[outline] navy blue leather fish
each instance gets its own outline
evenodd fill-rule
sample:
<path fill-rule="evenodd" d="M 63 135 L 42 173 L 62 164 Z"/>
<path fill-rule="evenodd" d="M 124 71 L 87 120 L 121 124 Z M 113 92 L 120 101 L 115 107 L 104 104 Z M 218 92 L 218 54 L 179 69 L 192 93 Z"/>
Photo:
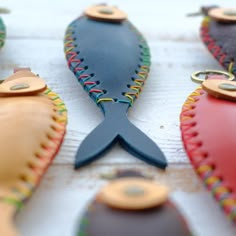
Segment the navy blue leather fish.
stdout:
<path fill-rule="evenodd" d="M 140 93 L 148 74 L 150 65 L 150 55 L 148 46 L 144 38 L 130 22 L 126 19 L 126 15 L 121 11 L 114 7 L 109 7 L 105 5 L 100 5 L 89 8 L 84 15 L 73 21 L 68 27 L 65 38 L 65 52 L 69 67 L 83 87 L 103 112 L 105 117 L 104 121 L 89 134 L 82 143 L 76 155 L 76 160 L 75 167 L 78 168 L 87 164 L 100 157 L 102 153 L 110 147 L 116 142 L 119 142 L 126 150 L 142 160 L 148 163 L 161 168 L 165 168 L 167 164 L 166 160 L 163 154 L 156 144 L 128 120 L 126 113 Z"/>

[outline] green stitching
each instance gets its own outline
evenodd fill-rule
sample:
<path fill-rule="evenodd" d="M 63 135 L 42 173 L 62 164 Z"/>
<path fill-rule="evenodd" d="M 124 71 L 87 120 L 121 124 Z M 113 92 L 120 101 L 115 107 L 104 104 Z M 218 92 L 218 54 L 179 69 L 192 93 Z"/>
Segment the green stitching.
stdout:
<path fill-rule="evenodd" d="M 135 77 L 132 82 L 133 83 L 130 88 L 131 92 L 127 92 L 123 95 L 127 99 L 116 100 L 112 98 L 99 98 L 104 95 L 103 90 L 98 91 L 98 90 L 92 88 L 96 88 L 96 85 L 88 85 L 84 83 L 92 78 L 89 76 L 84 74 L 84 67 L 79 67 L 81 60 L 76 58 L 76 54 L 74 42 L 72 35 L 73 33 L 74 23 L 72 23 L 68 27 L 66 31 L 64 43 L 64 49 L 68 63 L 69 68 L 73 71 L 78 80 L 84 88 L 90 95 L 96 103 L 98 105 L 103 102 L 111 102 L 128 103 L 130 107 L 138 96 L 144 83 L 148 76 L 150 64 L 151 64 L 150 59 L 150 50 L 148 46 L 146 41 L 141 33 L 129 22 L 128 23 L 130 28 L 133 32 L 137 34 L 140 50 L 140 64 L 137 69 Z"/>
<path fill-rule="evenodd" d="M 4 43 L 5 43 L 6 33 L 6 28 L 4 24 L 2 19 L 0 17 L 0 48 L 3 47 Z"/>
<path fill-rule="evenodd" d="M 0 199 L 1 201 L 11 205 L 14 205 L 19 211 L 23 206 L 23 202 L 20 201 L 12 198 L 5 197 L 5 198 Z"/>
<path fill-rule="evenodd" d="M 150 68 L 151 63 L 150 58 L 151 58 L 150 54 L 150 50 L 148 45 L 143 35 L 139 32 L 137 28 L 129 22 L 128 22 L 131 30 L 136 33 L 140 44 L 139 43 L 141 57 L 140 59 L 141 65 L 139 65 L 139 67 L 136 72 L 137 77 L 133 79 L 134 84 L 132 84 L 129 89 L 133 91 L 124 93 L 124 96 L 128 98 L 129 101 L 128 102 L 130 106 L 132 106 L 134 102 L 138 97 L 141 91 L 141 88 L 144 84 L 146 79 L 147 79 Z M 126 101 L 124 100 L 120 100 L 117 102 L 123 103 Z"/>

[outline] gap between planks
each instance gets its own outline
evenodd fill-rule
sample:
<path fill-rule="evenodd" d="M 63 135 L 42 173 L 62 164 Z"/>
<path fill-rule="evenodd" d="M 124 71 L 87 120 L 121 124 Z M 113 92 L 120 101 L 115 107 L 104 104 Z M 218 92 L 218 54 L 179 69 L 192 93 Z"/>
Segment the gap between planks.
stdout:
<path fill-rule="evenodd" d="M 92 164 L 89 166 L 82 168 L 78 170 L 74 170 L 73 165 L 69 164 L 55 163 L 50 168 L 44 179 L 45 183 L 54 182 L 58 177 L 58 173 L 61 173 L 60 180 L 65 183 L 61 185 L 79 184 L 83 189 L 88 187 L 87 183 L 89 183 L 89 188 L 93 188 L 108 181 L 101 178 L 101 174 L 105 174 L 109 173 L 114 170 L 119 169 L 135 169 L 152 176 L 154 180 L 169 187 L 171 192 L 174 191 L 181 191 L 190 193 L 201 192 L 204 188 L 190 164 L 170 164 L 168 168 L 164 171 L 151 166 L 144 165 L 140 164 L 115 164 Z"/>

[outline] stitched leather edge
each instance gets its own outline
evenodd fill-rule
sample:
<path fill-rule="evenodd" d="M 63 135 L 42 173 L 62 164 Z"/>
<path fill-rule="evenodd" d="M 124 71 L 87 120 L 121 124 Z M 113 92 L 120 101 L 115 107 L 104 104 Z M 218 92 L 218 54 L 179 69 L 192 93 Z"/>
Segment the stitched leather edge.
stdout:
<path fill-rule="evenodd" d="M 209 23 L 213 20 L 208 16 L 207 16 L 203 19 L 200 30 L 201 32 L 201 38 L 204 43 L 207 47 L 208 49 L 218 62 L 229 72 L 235 75 L 236 75 L 236 67 L 233 60 L 230 61 L 227 59 L 229 55 L 218 45 L 215 39 L 210 35 L 209 28 Z"/>
<path fill-rule="evenodd" d="M 190 129 L 196 125 L 195 121 L 193 120 L 194 114 L 194 110 L 195 106 L 198 101 L 200 96 L 205 92 L 200 85 L 193 93 L 189 95 L 182 108 L 182 111 L 180 115 L 180 127 L 182 135 L 182 139 L 184 144 L 185 149 L 192 164 L 195 170 L 195 171 L 202 180 L 206 187 L 212 194 L 216 200 L 223 209 L 225 213 L 232 221 L 236 222 L 236 199 L 232 198 L 231 189 L 227 188 L 223 180 L 218 176 L 214 175 L 216 167 L 212 165 L 208 165 L 204 164 L 204 160 L 208 157 L 207 153 L 201 151 L 199 142 L 194 141 L 194 139 L 198 134 Z"/>
<path fill-rule="evenodd" d="M 2 19 L 1 18 L 0 16 L 0 48 L 2 48 L 3 47 L 5 43 L 6 33 L 6 28 Z"/>
<path fill-rule="evenodd" d="M 102 102 L 113 102 L 128 103 L 131 107 L 134 102 L 138 97 L 140 93 L 146 79 L 147 79 L 150 68 L 150 51 L 146 41 L 141 33 L 129 22 L 129 26 L 132 31 L 136 33 L 139 40 L 140 54 L 140 63 L 136 69 L 136 73 L 134 77 L 130 78 L 131 82 L 128 86 L 131 91 L 122 93 L 126 99 L 122 100 L 116 100 L 109 97 L 101 98 L 105 93 L 106 90 L 96 89 L 97 83 L 91 80 L 92 76 L 86 73 L 86 68 L 80 66 L 82 60 L 75 57 L 79 54 L 75 50 L 76 46 L 73 39 L 75 21 L 73 21 L 68 27 L 66 31 L 64 42 L 64 49 L 67 61 L 68 61 L 68 66 L 75 75 L 80 83 L 83 87 L 85 91 L 87 91 L 96 103 L 98 106 Z"/>

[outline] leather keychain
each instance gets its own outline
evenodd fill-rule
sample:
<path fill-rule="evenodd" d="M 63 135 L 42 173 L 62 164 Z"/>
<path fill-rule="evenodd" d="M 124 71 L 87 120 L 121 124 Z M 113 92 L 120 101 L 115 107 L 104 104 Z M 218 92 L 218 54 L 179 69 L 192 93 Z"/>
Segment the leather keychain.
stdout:
<path fill-rule="evenodd" d="M 113 180 L 102 188 L 98 193 L 95 198 L 87 207 L 82 217 L 77 231 L 75 235 L 100 236 L 108 235 L 117 236 L 125 235 L 148 236 L 156 235 L 157 236 L 188 236 L 192 235 L 189 228 L 180 212 L 171 200 L 168 199 L 168 190 L 166 187 L 156 183 L 138 171 L 130 169 L 131 170 L 121 170 L 117 171 L 112 174 Z"/>
<path fill-rule="evenodd" d="M 183 106 L 181 115 L 180 116 L 182 137 L 185 149 L 192 164 L 196 172 L 223 209 L 227 216 L 236 222 L 236 160 L 235 156 L 236 150 L 236 145 L 235 141 L 236 135 L 235 121 L 236 113 L 236 81 L 228 81 L 234 79 L 234 76 L 225 72 L 210 71 L 198 72 L 192 75 L 194 81 L 201 81 L 199 74 L 207 74 L 206 79 L 187 99 Z"/>
<path fill-rule="evenodd" d="M 1 17 L 0 18 L 0 47 L 1 49 L 4 45 L 6 36 L 6 28 L 4 23 Z"/>
<path fill-rule="evenodd" d="M 150 64 L 150 55 L 149 48 L 144 38 L 132 24 L 127 19 L 127 15 L 117 8 L 103 5 L 89 7 L 82 16 L 72 22 L 68 27 L 65 38 L 65 52 L 69 67 L 85 90 L 104 113 L 105 118 L 103 122 L 88 135 L 82 143 L 76 155 L 76 160 L 75 167 L 77 168 L 88 164 L 96 159 L 116 142 L 119 142 L 127 151 L 150 164 L 163 168 L 167 167 L 167 163 L 164 155 L 155 143 L 129 121 L 126 114 L 140 93 L 148 75 Z"/>
<path fill-rule="evenodd" d="M 236 40 L 235 42 L 236 36 L 236 8 L 220 8 L 216 6 L 212 6 L 208 7 L 202 7 L 202 11 L 205 15 L 204 19 L 201 26 L 201 36 L 202 40 L 207 47 L 210 52 L 221 65 L 230 73 L 236 74 L 236 63 L 235 65 L 236 57 Z"/>
<path fill-rule="evenodd" d="M 15 72 L 13 75 L 2 81 L 0 85 L 0 105 L 1 109 L 0 118 L 1 129 L 0 138 L 0 149 L 1 153 L 0 160 L 0 235 L 9 236 L 14 236 L 18 235 L 13 225 L 13 219 L 16 211 L 23 207 L 24 201 L 30 197 L 33 191 L 40 181 L 48 166 L 54 158 L 60 147 L 64 137 L 67 119 L 67 112 L 64 104 L 58 95 L 49 89 L 43 80 L 28 70 L 23 69 Z"/>

